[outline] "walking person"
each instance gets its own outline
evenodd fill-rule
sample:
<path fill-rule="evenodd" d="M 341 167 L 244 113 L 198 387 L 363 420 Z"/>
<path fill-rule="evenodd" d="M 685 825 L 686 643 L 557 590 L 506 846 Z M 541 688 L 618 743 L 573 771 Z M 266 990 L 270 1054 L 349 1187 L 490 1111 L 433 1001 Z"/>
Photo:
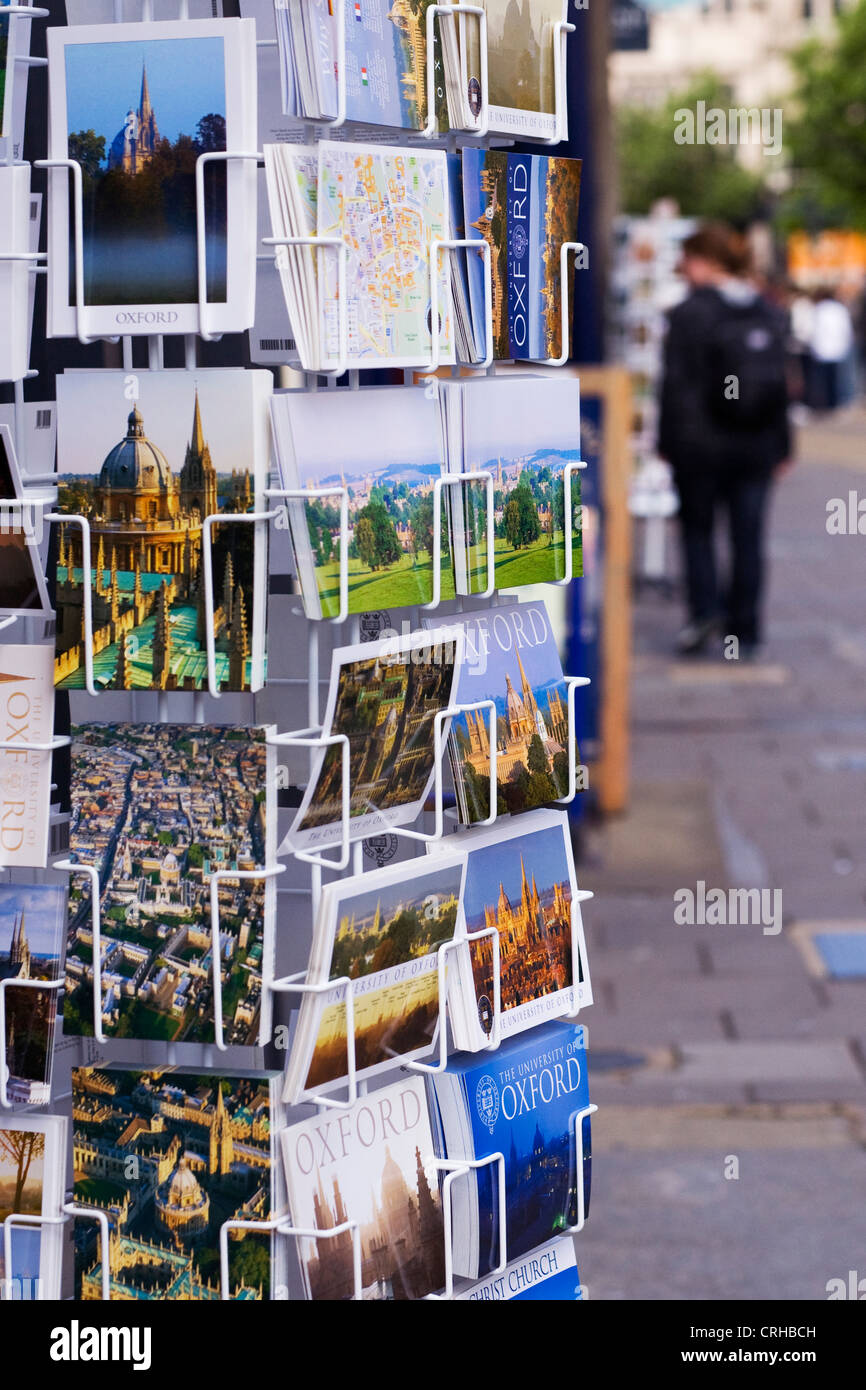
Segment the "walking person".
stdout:
<path fill-rule="evenodd" d="M 786 378 L 786 315 L 761 296 L 749 281 L 750 259 L 745 241 L 723 224 L 706 224 L 683 242 L 681 269 L 691 288 L 687 298 L 671 311 L 665 345 L 659 421 L 659 454 L 671 463 L 680 500 L 680 522 L 689 616 L 676 641 L 680 654 L 697 654 L 720 636 L 738 638 L 737 655 L 744 660 L 754 655 L 761 642 L 761 602 L 764 572 L 764 531 L 772 477 L 789 460 L 788 390 Z M 718 512 L 726 512 L 730 539 L 730 579 L 723 593 L 718 578 L 714 531 Z"/>
<path fill-rule="evenodd" d="M 816 291 L 809 344 L 813 377 L 813 408 L 819 411 L 833 412 L 848 400 L 850 393 L 846 389 L 846 369 L 854 349 L 854 333 L 851 315 L 846 305 L 839 300 L 832 288 L 826 287 Z"/>

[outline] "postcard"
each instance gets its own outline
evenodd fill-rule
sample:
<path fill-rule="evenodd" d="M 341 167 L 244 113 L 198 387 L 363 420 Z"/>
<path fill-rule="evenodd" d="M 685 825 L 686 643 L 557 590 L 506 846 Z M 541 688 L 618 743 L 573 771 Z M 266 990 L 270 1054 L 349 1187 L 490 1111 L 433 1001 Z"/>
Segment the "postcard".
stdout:
<path fill-rule="evenodd" d="M 43 867 L 47 861 L 51 792 L 52 752 L 24 745 L 49 744 L 53 736 L 54 706 L 51 646 L 42 642 L 20 645 L 0 644 L 0 724 L 3 746 L 0 750 L 0 866 L 7 868 Z"/>
<path fill-rule="evenodd" d="M 446 1071 L 428 1077 L 431 1101 L 437 1112 L 439 1145 L 450 1159 L 475 1161 L 500 1153 L 503 1161 L 505 1193 L 506 1256 L 510 1261 L 535 1249 L 577 1222 L 579 1182 L 583 1186 L 584 1211 L 588 1212 L 591 1164 L 590 1116 L 582 1120 L 582 1170 L 577 1170 L 576 1115 L 589 1106 L 584 1028 L 554 1021 L 521 1038 L 511 1038 L 492 1057 L 453 1056 Z M 454 1272 L 476 1280 L 496 1271 L 502 1249 L 497 1163 L 480 1166 L 453 1184 Z"/>
<path fill-rule="evenodd" d="M 446 402 L 457 395 L 449 420 L 449 469 L 453 472 L 492 473 L 494 504 L 494 579 L 496 590 L 564 579 L 566 572 L 565 467 L 580 462 L 580 392 L 577 378 L 514 376 L 442 384 Z M 457 593 L 482 593 L 488 586 L 487 486 L 481 481 L 464 483 L 451 499 L 452 535 Z M 582 577 L 583 567 L 580 471 L 570 469 L 572 576 Z"/>
<path fill-rule="evenodd" d="M 199 331 L 195 166 L 201 153 L 255 150 L 255 25 L 253 20 L 212 20 L 92 25 L 48 29 L 51 159 L 72 158 L 81 166 L 84 204 L 83 301 L 87 309 L 85 326 L 76 324 L 73 246 L 69 181 L 65 169 L 51 172 L 49 208 L 49 335 L 70 337 L 83 327 L 91 334 L 191 333 Z M 204 201 L 207 270 L 208 332 L 245 331 L 252 324 L 254 303 L 256 169 L 253 161 L 230 160 L 205 166 Z"/>
<path fill-rule="evenodd" d="M 445 1281 L 443 1223 L 437 1176 L 432 1164 L 433 1145 L 423 1079 L 418 1077 L 393 1084 L 339 1112 L 339 1120 L 315 1116 L 280 1132 L 293 1226 L 325 1232 L 348 1221 L 359 1223 L 361 1294 L 364 1300 L 417 1300 L 442 1287 Z M 306 1294 L 309 1299 L 348 1300 L 354 1296 L 353 1241 L 351 1229 L 336 1236 L 299 1237 L 298 1244 Z M 321 1142 L 331 1130 L 332 1144 Z"/>
<path fill-rule="evenodd" d="M 593 1003 L 580 905 L 575 899 L 577 884 L 566 812 L 540 810 L 515 821 L 450 837 L 448 846 L 468 852 L 463 898 L 465 929 L 469 935 L 495 926 L 499 939 L 500 981 L 500 1036 L 505 1039 L 548 1020 L 575 1013 Z M 457 1046 L 474 1052 L 489 1041 L 494 1019 L 494 960 L 490 937 L 483 937 L 456 951 L 459 997 L 451 1014 Z"/>
<path fill-rule="evenodd" d="M 492 699 L 496 706 L 496 761 L 498 812 L 516 814 L 557 800 L 569 793 L 569 734 L 568 690 L 550 621 L 543 601 L 522 604 L 514 602 L 478 612 L 444 617 L 437 615 L 423 618 L 426 627 L 443 633 L 464 630 L 464 658 L 458 676 L 455 703 L 468 706 Z M 487 818 L 490 813 L 490 711 L 481 708 L 454 716 L 449 737 L 449 751 L 461 818 L 466 824 Z M 579 767 L 579 754 L 575 744 L 575 768 Z"/>
<path fill-rule="evenodd" d="M 575 1241 L 569 1236 L 561 1236 L 510 1261 L 503 1271 L 492 1273 L 482 1280 L 466 1287 L 455 1293 L 455 1299 L 465 1301 L 580 1301 L 584 1296 L 576 1261 Z"/>
<path fill-rule="evenodd" d="M 457 925 L 465 858 L 443 854 L 430 864 L 414 861 L 330 883 L 323 888 L 307 979 L 315 984 L 348 977 L 352 983 L 356 1077 L 364 1080 L 394 1068 L 397 1058 L 404 1062 L 429 1055 L 435 1045 L 445 1000 L 439 1000 L 438 947 L 453 939 Z M 346 1084 L 348 1059 L 346 984 L 336 984 L 331 991 L 303 995 L 300 1020 L 287 1073 L 285 1099 L 291 1105 Z"/>
<path fill-rule="evenodd" d="M 5 529 L 0 526 L 0 617 L 49 615 L 51 610 L 45 583 L 38 543 L 34 532 L 29 529 Z"/>
<path fill-rule="evenodd" d="M 563 349 L 561 248 L 564 242 L 576 242 L 581 168 L 581 160 L 468 148 L 463 150 L 463 194 L 467 236 L 476 231 L 490 244 L 493 299 L 494 356 L 498 359 L 529 359 L 539 361 L 559 357 Z M 483 322 L 484 300 L 483 266 L 480 257 L 471 256 L 467 265 L 473 318 Z M 569 303 L 573 303 L 574 257 L 568 259 Z"/>
<path fill-rule="evenodd" d="M 113 1234 L 108 1252 L 112 1299 L 220 1301 L 220 1228 L 228 1221 L 268 1221 L 273 1207 L 271 1084 L 266 1077 L 155 1071 L 77 1068 L 72 1071 L 73 1102 L 74 1200 L 81 1205 L 107 1210 Z M 279 1264 L 272 1270 L 272 1234 L 235 1228 L 228 1239 L 230 1300 L 267 1301 L 279 1281 Z M 75 1232 L 75 1299 L 101 1299 L 104 1251 L 98 1247 L 96 1223 L 78 1221 Z M 274 1243 L 275 1261 L 285 1258 Z"/>
<path fill-rule="evenodd" d="M 214 977 L 211 880 L 219 870 L 219 968 L 224 1036 L 228 1046 L 253 1046 L 269 1034 L 271 994 L 262 984 L 272 977 L 275 880 L 233 877 L 237 871 L 252 871 L 271 863 L 275 821 L 275 768 L 265 729 L 201 725 L 143 724 L 87 724 L 73 727 L 71 849 L 75 861 L 94 865 L 100 872 L 101 948 L 100 963 L 102 1025 L 106 1036 L 204 1043 L 214 1042 Z M 63 1032 L 85 1036 L 93 1033 L 94 949 L 89 885 L 79 877 L 70 882 Z"/>
<path fill-rule="evenodd" d="M 444 471 L 442 433 L 437 399 L 426 388 L 401 386 L 321 393 L 287 392 L 273 396 L 271 408 L 275 448 L 283 487 L 290 489 L 320 489 L 330 486 L 344 490 L 348 503 L 348 596 L 350 613 L 413 606 L 433 600 L 433 550 L 434 484 Z M 288 502 L 293 547 L 308 617 L 335 617 L 340 608 L 340 526 L 341 494 Z M 439 540 L 443 598 L 454 596 L 446 516 Z"/>
<path fill-rule="evenodd" d="M 349 748 L 349 836 L 353 841 L 412 822 L 420 814 L 433 782 L 435 768 L 434 725 L 436 715 L 449 707 L 462 652 L 462 631 L 458 628 L 440 637 L 425 633 L 335 649 L 323 735 L 345 735 Z M 319 753 L 296 818 L 280 849 L 281 854 L 317 849 L 341 841 L 343 744 L 334 744 Z M 443 736 L 449 731 L 446 719 Z"/>
<path fill-rule="evenodd" d="M 3 1298 L 15 1301 L 57 1300 L 60 1296 L 62 1266 L 63 1222 L 13 1224 L 11 1236 L 11 1268 L 6 1269 L 4 1232 L 3 1225 L 9 1215 L 59 1217 L 64 1195 L 67 1119 L 56 1116 L 27 1116 L 19 1114 L 0 1119 L 0 1288 Z"/>
<path fill-rule="evenodd" d="M 50 1080 L 58 989 L 16 988 L 13 982 L 42 980 L 53 981 L 60 977 L 62 944 L 66 911 L 66 886 L 10 882 L 0 885 L 0 984 L 4 980 L 6 1051 L 5 1095 L 13 1103 L 47 1104 L 50 1099 Z"/>
<path fill-rule="evenodd" d="M 269 473 L 269 399 L 273 379 L 267 371 L 217 370 L 126 373 L 120 371 L 74 372 L 58 375 L 58 510 L 86 517 L 90 524 L 94 678 L 101 689 L 201 690 L 208 687 L 203 532 L 206 517 L 262 511 Z M 216 675 L 221 690 L 258 690 L 264 681 L 268 522 L 211 526 L 213 613 Z M 78 524 L 60 524 L 56 591 L 57 633 L 56 685 L 66 690 L 84 686 L 82 530 Z"/>
<path fill-rule="evenodd" d="M 567 20 L 567 0 L 482 0 L 487 22 L 489 105 L 489 131 L 508 134 L 513 138 L 538 138 L 550 140 L 556 135 L 554 64 L 560 58 L 554 47 L 554 23 Z M 477 21 L 466 18 L 462 44 L 464 93 L 471 94 L 471 84 L 480 85 L 480 55 Z"/>
<path fill-rule="evenodd" d="M 420 366 L 429 362 L 432 348 L 430 241 L 449 238 L 449 197 L 445 151 L 321 141 L 319 147 L 317 234 L 324 237 L 341 236 L 347 245 L 348 359 L 351 366 Z M 329 361 L 337 359 L 339 348 L 338 279 L 337 256 L 325 255 L 320 273 L 321 333 Z M 454 363 L 450 276 L 447 258 L 442 255 L 437 273 L 440 364 Z"/>

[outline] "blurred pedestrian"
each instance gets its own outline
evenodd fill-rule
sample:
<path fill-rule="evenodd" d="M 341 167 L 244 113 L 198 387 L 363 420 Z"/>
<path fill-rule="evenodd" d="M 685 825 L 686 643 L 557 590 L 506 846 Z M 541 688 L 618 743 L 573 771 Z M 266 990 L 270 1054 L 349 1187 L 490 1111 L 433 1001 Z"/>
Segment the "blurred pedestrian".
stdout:
<path fill-rule="evenodd" d="M 817 411 L 833 411 L 846 402 L 845 379 L 846 368 L 854 349 L 854 334 L 850 312 L 829 286 L 815 291 L 810 341 L 811 375 L 812 385 L 810 406 Z"/>
<path fill-rule="evenodd" d="M 717 635 L 736 636 L 740 658 L 752 657 L 761 640 L 760 605 L 764 571 L 763 538 L 772 474 L 788 462 L 790 451 L 786 365 L 787 317 L 758 293 L 749 279 L 750 259 L 744 239 L 722 224 L 706 224 L 683 242 L 681 269 L 692 290 L 685 300 L 671 311 L 665 346 L 660 408 L 659 453 L 671 463 L 680 500 L 680 520 L 688 603 L 688 620 L 676 640 L 680 654 L 697 654 Z M 722 596 L 717 578 L 714 527 L 720 509 L 727 513 L 731 553 L 729 582 Z"/>

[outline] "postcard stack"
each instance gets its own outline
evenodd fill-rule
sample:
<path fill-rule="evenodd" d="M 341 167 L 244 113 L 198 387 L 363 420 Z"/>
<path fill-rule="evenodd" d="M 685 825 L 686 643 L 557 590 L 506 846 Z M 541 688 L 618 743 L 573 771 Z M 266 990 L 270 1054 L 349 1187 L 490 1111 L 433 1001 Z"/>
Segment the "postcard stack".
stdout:
<path fill-rule="evenodd" d="M 311 119 L 333 120 L 340 111 L 341 91 L 346 116 L 351 120 L 413 130 L 423 129 L 427 122 L 428 61 L 433 63 L 436 127 L 441 134 L 454 127 L 472 132 L 480 129 L 483 105 L 487 100 L 489 129 L 518 138 L 551 138 L 556 134 L 554 64 L 563 60 L 554 25 L 567 19 L 566 0 L 484 1 L 489 92 L 482 91 L 479 20 L 473 15 L 435 19 L 433 57 L 428 52 L 427 12 L 431 0 L 337 0 L 337 6 L 320 0 L 308 5 L 292 0 L 276 0 L 284 111 Z"/>
<path fill-rule="evenodd" d="M 302 999 L 284 1076 L 283 1101 L 342 1107 L 290 1125 L 280 1136 L 292 1224 L 297 1228 L 301 1287 L 310 1299 L 416 1299 L 440 1294 L 444 1285 L 443 1240 L 451 1240 L 460 1285 L 460 1298 L 581 1298 L 570 1232 L 588 1212 L 591 1145 L 584 1032 L 572 1020 L 593 998 L 567 812 L 554 806 L 574 788 L 576 749 L 570 702 L 546 607 L 536 600 L 431 621 L 430 633 L 381 640 L 335 651 L 324 731 L 348 738 L 350 774 L 349 839 L 406 825 L 418 815 L 433 782 L 431 711 L 455 703 L 470 707 L 450 720 L 447 735 L 459 816 L 466 828 L 428 845 L 428 855 L 329 882 L 320 893 Z M 282 851 L 339 843 L 342 752 L 337 744 L 321 754 Z M 443 1231 L 442 1183 L 449 1166 L 503 1152 L 500 1171 L 484 1164 L 454 1183 L 451 1230 Z M 483 829 L 472 823 L 488 819 L 491 760 L 497 769 L 497 821 Z M 457 1051 L 442 1070 L 432 1064 L 447 1036 Z M 430 1074 L 397 1082 L 397 1067 Z M 508 1229 L 498 1226 L 500 1180 Z M 487 700 L 492 716 L 475 708 Z"/>
<path fill-rule="evenodd" d="M 253 324 L 255 284 L 256 168 L 253 160 L 219 160 L 222 152 L 256 150 L 256 61 L 254 20 L 212 20 L 86 25 L 47 29 L 50 97 L 49 158 L 75 160 L 80 169 L 83 204 L 83 285 L 75 285 L 70 186 L 66 170 L 53 170 L 49 192 L 49 336 L 243 331 Z M 213 156 L 202 165 L 207 309 L 200 310 L 196 216 L 196 163 L 203 156 Z"/>
<path fill-rule="evenodd" d="M 288 519 L 305 612 L 310 618 L 335 617 L 340 611 L 342 584 L 348 613 L 426 604 L 433 600 L 437 565 L 441 599 L 483 593 L 491 576 L 495 590 L 564 579 L 568 571 L 566 546 L 571 545 L 571 576 L 583 574 L 580 477 L 579 384 L 575 379 L 515 375 L 507 378 L 436 382 L 436 389 L 392 387 L 322 393 L 277 392 L 271 402 L 274 447 L 282 488 L 312 495 L 287 502 Z M 438 554 L 433 555 L 437 480 L 471 473 L 483 479 L 440 485 Z M 493 494 L 493 554 L 488 553 L 489 497 Z M 341 507 L 348 514 L 345 535 L 341 527 Z"/>
<path fill-rule="evenodd" d="M 356 367 L 432 365 L 435 335 L 438 363 L 482 363 L 486 358 L 545 360 L 558 358 L 564 346 L 562 246 L 576 241 L 581 161 L 470 148 L 461 155 L 396 146 L 322 141 L 315 147 L 284 143 L 264 146 L 269 206 L 282 287 L 301 362 L 308 371 Z M 435 253 L 430 243 L 466 237 L 489 249 L 489 267 L 472 248 Z M 339 245 L 345 247 L 345 288 L 341 291 Z M 567 270 L 569 303 L 574 272 L 573 257 Z M 433 325 L 433 282 L 437 296 L 437 320 Z"/>
<path fill-rule="evenodd" d="M 82 631 L 84 589 L 89 587 L 93 629 L 94 680 L 99 689 L 199 690 L 208 686 L 207 623 L 211 623 L 214 671 L 218 690 L 256 691 L 264 682 L 268 523 L 236 524 L 231 517 L 263 510 L 269 467 L 268 402 L 273 384 L 270 372 L 226 370 L 143 372 L 131 377 L 121 371 L 71 372 L 57 377 L 59 511 L 86 517 L 90 525 L 91 573 L 82 570 L 82 531 L 78 523 L 60 524 L 56 592 L 57 626 L 56 684 L 63 689 L 82 689 L 85 676 Z M 206 594 L 205 545 L 211 547 L 211 593 Z"/>

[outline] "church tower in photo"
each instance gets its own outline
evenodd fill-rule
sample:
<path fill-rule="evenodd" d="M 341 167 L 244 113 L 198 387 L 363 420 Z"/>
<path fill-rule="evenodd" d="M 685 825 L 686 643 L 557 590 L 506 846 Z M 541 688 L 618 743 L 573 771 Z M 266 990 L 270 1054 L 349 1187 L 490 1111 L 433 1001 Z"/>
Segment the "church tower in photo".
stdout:
<path fill-rule="evenodd" d="M 138 109 L 129 108 L 122 128 L 115 137 L 110 146 L 108 162 L 109 169 L 119 168 L 128 173 L 137 174 L 152 157 L 160 139 L 155 115 L 151 102 L 145 65 L 143 65 L 141 87 Z"/>

